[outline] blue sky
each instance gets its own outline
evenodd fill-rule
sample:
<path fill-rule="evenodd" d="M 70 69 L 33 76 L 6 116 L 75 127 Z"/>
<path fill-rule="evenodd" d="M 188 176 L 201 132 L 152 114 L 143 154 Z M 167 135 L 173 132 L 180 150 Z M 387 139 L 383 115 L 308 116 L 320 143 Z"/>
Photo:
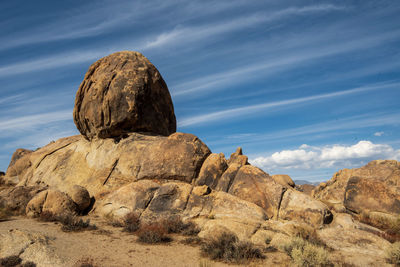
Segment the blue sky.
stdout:
<path fill-rule="evenodd" d="M 392 1 L 182 1 L 16 1 L 1 1 L 0 72 L 0 170 L 6 170 L 13 151 L 20 147 L 34 149 L 62 137 L 78 134 L 72 118 L 75 93 L 89 66 L 96 60 L 113 52 L 124 50 L 140 51 L 158 68 L 169 87 L 173 100 L 178 123 L 178 131 L 192 133 L 198 136 L 216 153 L 223 152 L 228 157 L 240 145 L 252 163 L 271 174 L 286 173 L 297 179 L 316 181 L 328 180 L 338 169 L 359 167 L 374 159 L 400 159 L 400 15 L 400 1 Z"/>

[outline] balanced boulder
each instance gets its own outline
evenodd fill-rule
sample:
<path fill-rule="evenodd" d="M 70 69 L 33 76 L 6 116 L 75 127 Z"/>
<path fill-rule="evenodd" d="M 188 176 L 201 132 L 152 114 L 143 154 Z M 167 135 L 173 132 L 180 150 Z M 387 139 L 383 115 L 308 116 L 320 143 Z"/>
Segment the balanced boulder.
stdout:
<path fill-rule="evenodd" d="M 80 133 L 90 140 L 96 137 L 102 138 L 119 137 L 131 132 L 148 132 L 161 135 L 169 135 L 176 131 L 176 120 L 173 105 L 168 88 L 161 75 L 155 67 L 148 59 L 138 52 L 125 51 L 112 54 L 101 59 L 92 64 L 86 74 L 77 92 L 73 114 L 75 123 Z"/>

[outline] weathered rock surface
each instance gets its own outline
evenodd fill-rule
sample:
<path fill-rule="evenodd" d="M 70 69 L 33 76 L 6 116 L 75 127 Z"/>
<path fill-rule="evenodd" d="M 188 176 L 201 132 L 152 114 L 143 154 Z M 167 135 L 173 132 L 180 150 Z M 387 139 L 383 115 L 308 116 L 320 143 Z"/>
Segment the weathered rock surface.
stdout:
<path fill-rule="evenodd" d="M 338 211 L 348 210 L 357 213 L 362 213 L 377 212 L 397 216 L 400 212 L 400 162 L 393 160 L 375 160 L 360 168 L 354 169 L 345 169 L 338 172 L 326 183 L 321 183 L 313 192 L 313 196 L 333 207 Z"/>
<path fill-rule="evenodd" d="M 25 149 L 17 149 L 13 154 L 9 165 L 6 172 L 6 183 L 10 184 L 14 184 L 17 183 L 20 178 L 21 177 L 25 174 L 26 170 L 31 166 L 30 156 L 33 151 Z"/>
<path fill-rule="evenodd" d="M 228 192 L 233 195 L 250 202 L 254 203 L 263 208 L 266 212 L 269 218 L 276 217 L 283 192 L 285 191 L 284 187 L 276 183 L 269 175 L 258 168 L 250 165 L 245 165 L 240 168 L 233 181 Z"/>
<path fill-rule="evenodd" d="M 48 267 L 53 266 L 64 266 L 65 260 L 60 257 L 55 251 L 55 250 L 51 245 L 51 240 L 46 236 L 42 234 L 31 231 L 23 231 L 16 229 L 14 229 L 4 234 L 0 234 L 0 253 L 1 257 L 6 257 L 19 255 L 19 257 L 24 261 L 21 263 L 30 262 L 34 262 L 38 266 Z"/>
<path fill-rule="evenodd" d="M 48 185 L 63 192 L 68 192 L 72 186 L 77 185 L 85 187 L 91 195 L 97 197 L 100 193 L 114 191 L 126 184 L 139 180 L 147 179 L 162 180 L 178 180 L 190 183 L 196 178 L 205 159 L 210 153 L 208 147 L 193 134 L 174 133 L 168 137 L 144 135 L 133 133 L 116 144 L 113 139 L 97 139 L 90 142 L 86 140 L 81 136 L 74 136 L 58 140 L 30 154 L 31 166 L 24 170 L 19 182 L 20 185 L 32 186 L 39 184 Z"/>
<path fill-rule="evenodd" d="M 290 187 L 294 188 L 295 187 L 295 183 L 294 182 L 289 175 L 285 175 L 280 174 L 276 175 L 272 175 L 271 177 L 278 183 L 286 187 Z"/>
<path fill-rule="evenodd" d="M 68 213 L 72 214 L 76 213 L 77 209 L 77 205 L 73 201 L 68 195 L 62 192 L 55 190 L 50 189 L 41 192 L 34 197 L 30 200 L 26 207 L 26 212 L 27 216 L 31 217 L 35 217 L 44 212 L 49 212 L 55 215 L 62 215 Z"/>
<path fill-rule="evenodd" d="M 228 161 L 229 166 L 230 165 L 233 164 L 237 164 L 241 166 L 249 164 L 248 163 L 248 157 L 244 155 L 243 156 L 242 148 L 240 147 L 238 147 L 236 151 L 233 153 L 231 155 Z"/>
<path fill-rule="evenodd" d="M 15 214 L 25 214 L 25 210 L 28 203 L 32 198 L 45 188 L 38 186 L 17 186 L 15 187 L 10 187 L 0 191 L 0 208 L 8 207 L 6 208 L 11 211 Z"/>
<path fill-rule="evenodd" d="M 317 227 L 321 225 L 331 223 L 333 216 L 332 214 L 326 205 L 319 201 L 315 201 L 312 197 L 292 189 L 288 189 L 284 194 L 280 205 L 279 214 L 279 218 L 284 220 L 295 221 L 299 221 L 304 222 L 312 226 Z"/>
<path fill-rule="evenodd" d="M 227 162 L 223 153 L 218 154 L 212 153 L 207 158 L 204 162 L 200 170 L 199 176 L 198 177 L 195 182 L 195 185 L 206 185 L 212 188 L 216 187 L 218 183 L 220 178 L 225 171 L 228 167 L 228 166 Z"/>
<path fill-rule="evenodd" d="M 90 140 L 96 137 L 102 138 L 119 137 L 131 132 L 148 132 L 163 135 L 170 135 L 176 131 L 176 120 L 172 101 L 166 84 L 158 71 L 150 61 L 138 52 L 124 51 L 112 54 L 101 59 L 92 64 L 86 74 L 77 92 L 74 110 L 74 121 L 79 131 Z"/>

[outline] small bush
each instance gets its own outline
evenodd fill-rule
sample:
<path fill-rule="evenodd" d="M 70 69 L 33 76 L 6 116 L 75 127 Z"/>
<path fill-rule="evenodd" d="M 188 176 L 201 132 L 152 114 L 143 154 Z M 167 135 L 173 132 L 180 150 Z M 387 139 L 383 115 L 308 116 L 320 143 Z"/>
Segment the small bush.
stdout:
<path fill-rule="evenodd" d="M 316 245 L 300 237 L 296 237 L 291 239 L 289 243 L 285 244 L 284 249 L 291 258 L 296 265 L 301 266 L 307 267 L 312 266 L 328 266 L 331 264 L 328 258 L 328 251 L 324 247 Z"/>
<path fill-rule="evenodd" d="M 236 235 L 232 233 L 224 232 L 218 237 L 212 240 L 206 242 L 201 246 L 201 250 L 203 255 L 209 257 L 214 260 L 221 260 L 225 262 L 229 262 L 240 263 L 251 259 L 258 258 L 264 258 L 264 256 L 260 250 L 256 248 L 254 248 L 252 244 L 248 242 L 243 242 L 239 241 Z"/>
<path fill-rule="evenodd" d="M 179 216 L 173 216 L 166 219 L 161 220 L 160 223 L 164 225 L 169 233 L 179 233 L 188 236 L 193 236 L 197 235 L 200 231 L 200 230 L 196 225 L 195 223 L 191 222 L 184 223 Z"/>
<path fill-rule="evenodd" d="M 131 232 L 135 232 L 139 229 L 140 225 L 140 221 L 139 217 L 136 213 L 132 212 L 129 212 L 124 218 L 123 231 L 133 233 Z"/>
<path fill-rule="evenodd" d="M 400 242 L 396 242 L 392 244 L 390 248 L 386 251 L 386 255 L 388 262 L 397 266 L 400 266 Z"/>
<path fill-rule="evenodd" d="M 74 266 L 81 267 L 94 267 L 96 266 L 93 259 L 89 258 L 83 258 L 79 260 L 74 264 Z"/>
<path fill-rule="evenodd" d="M 89 219 L 85 221 L 72 214 L 66 214 L 62 215 L 57 217 L 57 218 L 61 223 L 63 225 L 61 229 L 66 232 L 77 231 L 90 230 L 94 230 L 98 228 L 94 225 L 91 225 Z"/>
<path fill-rule="evenodd" d="M 18 256 L 8 256 L 10 257 L 1 258 L 0 261 L 0 266 L 5 267 L 10 267 L 19 265 L 22 261 L 22 259 Z"/>
<path fill-rule="evenodd" d="M 158 222 L 156 223 L 144 225 L 137 231 L 138 241 L 139 241 L 143 243 L 151 244 L 165 242 L 169 242 L 173 239 L 167 236 L 168 232 L 164 225 Z"/>
<path fill-rule="evenodd" d="M 319 246 L 326 247 L 326 246 L 325 242 L 320 239 L 315 229 L 310 227 L 302 226 L 301 226 L 296 229 L 296 231 L 295 236 L 299 237 L 315 245 Z"/>

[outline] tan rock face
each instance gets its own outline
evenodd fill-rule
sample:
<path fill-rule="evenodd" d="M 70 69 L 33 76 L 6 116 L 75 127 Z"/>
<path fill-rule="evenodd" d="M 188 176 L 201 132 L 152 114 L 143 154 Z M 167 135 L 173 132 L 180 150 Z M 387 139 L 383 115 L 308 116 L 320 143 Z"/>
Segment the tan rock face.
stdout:
<path fill-rule="evenodd" d="M 221 176 L 225 171 L 228 167 L 228 166 L 227 162 L 223 153 L 218 154 L 212 153 L 214 154 L 209 155 L 201 167 L 199 175 L 195 182 L 195 184 L 200 186 L 202 185 L 206 185 L 210 187 L 210 188 L 214 188 L 216 187 Z"/>
<path fill-rule="evenodd" d="M 49 189 L 38 194 L 33 198 L 31 200 L 27 205 L 26 210 L 26 214 L 31 217 L 37 216 L 43 212 L 50 212 L 55 215 L 61 215 L 66 213 L 70 213 L 74 214 L 77 210 L 77 206 L 68 195 L 62 192 L 55 190 Z"/>
<path fill-rule="evenodd" d="M 24 175 L 20 180 L 20 185 L 35 185 L 39 184 L 48 185 L 63 192 L 67 192 L 75 185 L 83 186 L 89 191 L 90 195 L 96 197 L 103 192 L 110 192 L 134 181 L 146 179 L 163 180 L 178 180 L 190 183 L 196 178 L 205 159 L 210 153 L 208 147 L 193 134 L 174 133 L 168 137 L 144 135 L 133 133 L 116 144 L 113 139 L 96 139 L 89 142 L 81 136 L 74 136 L 58 140 L 32 153 L 30 157 L 33 165 L 24 170 Z"/>
<path fill-rule="evenodd" d="M 97 61 L 91 65 L 82 82 L 76 95 L 74 111 L 74 121 L 79 131 L 90 140 L 96 137 L 102 138 L 113 137 L 118 137 L 131 132 L 149 132 L 162 135 L 169 135 L 176 131 L 176 120 L 172 101 L 166 84 L 158 71 L 150 61 L 138 52 L 125 51 L 112 54 Z"/>
<path fill-rule="evenodd" d="M 24 214 L 27 205 L 30 200 L 45 188 L 38 186 L 15 186 L 17 187 L 8 188 L 4 190 L 0 191 L 0 207 L 6 207 L 12 211 L 17 214 Z"/>
<path fill-rule="evenodd" d="M 326 183 L 321 183 L 313 192 L 313 196 L 318 199 L 333 206 L 336 210 L 345 209 L 358 213 L 365 212 L 379 212 L 396 215 L 400 213 L 400 162 L 393 160 L 375 160 L 360 168 L 354 169 L 345 169 L 338 172 Z"/>
<path fill-rule="evenodd" d="M 295 187 L 295 184 L 289 175 L 285 175 L 280 174 L 276 175 L 272 175 L 272 178 L 278 183 L 284 186 L 289 187 Z"/>
<path fill-rule="evenodd" d="M 284 194 L 281 203 L 279 211 L 279 219 L 308 223 L 307 224 L 312 226 L 317 227 L 321 225 L 331 223 L 333 216 L 332 214 L 326 205 L 319 201 L 317 201 L 311 197 L 303 193 L 296 191 L 292 189 L 288 189 Z"/>
<path fill-rule="evenodd" d="M 256 204 L 264 209 L 267 213 L 269 218 L 276 216 L 281 198 L 284 191 L 284 187 L 276 183 L 269 175 L 258 168 L 250 165 L 245 165 L 240 168 L 233 181 L 228 192 L 233 195 L 245 200 Z"/>
<path fill-rule="evenodd" d="M 6 172 L 6 177 L 7 175 L 8 180 L 13 180 L 14 177 L 16 177 L 18 181 L 18 177 L 24 175 L 25 170 L 31 166 L 30 156 L 33 151 L 24 149 L 17 149 L 13 154 L 9 165 Z"/>
<path fill-rule="evenodd" d="M 89 207 L 91 203 L 91 199 L 89 194 L 87 190 L 83 187 L 78 185 L 74 185 L 67 193 L 68 195 L 76 204 L 79 211 L 82 212 Z"/>

